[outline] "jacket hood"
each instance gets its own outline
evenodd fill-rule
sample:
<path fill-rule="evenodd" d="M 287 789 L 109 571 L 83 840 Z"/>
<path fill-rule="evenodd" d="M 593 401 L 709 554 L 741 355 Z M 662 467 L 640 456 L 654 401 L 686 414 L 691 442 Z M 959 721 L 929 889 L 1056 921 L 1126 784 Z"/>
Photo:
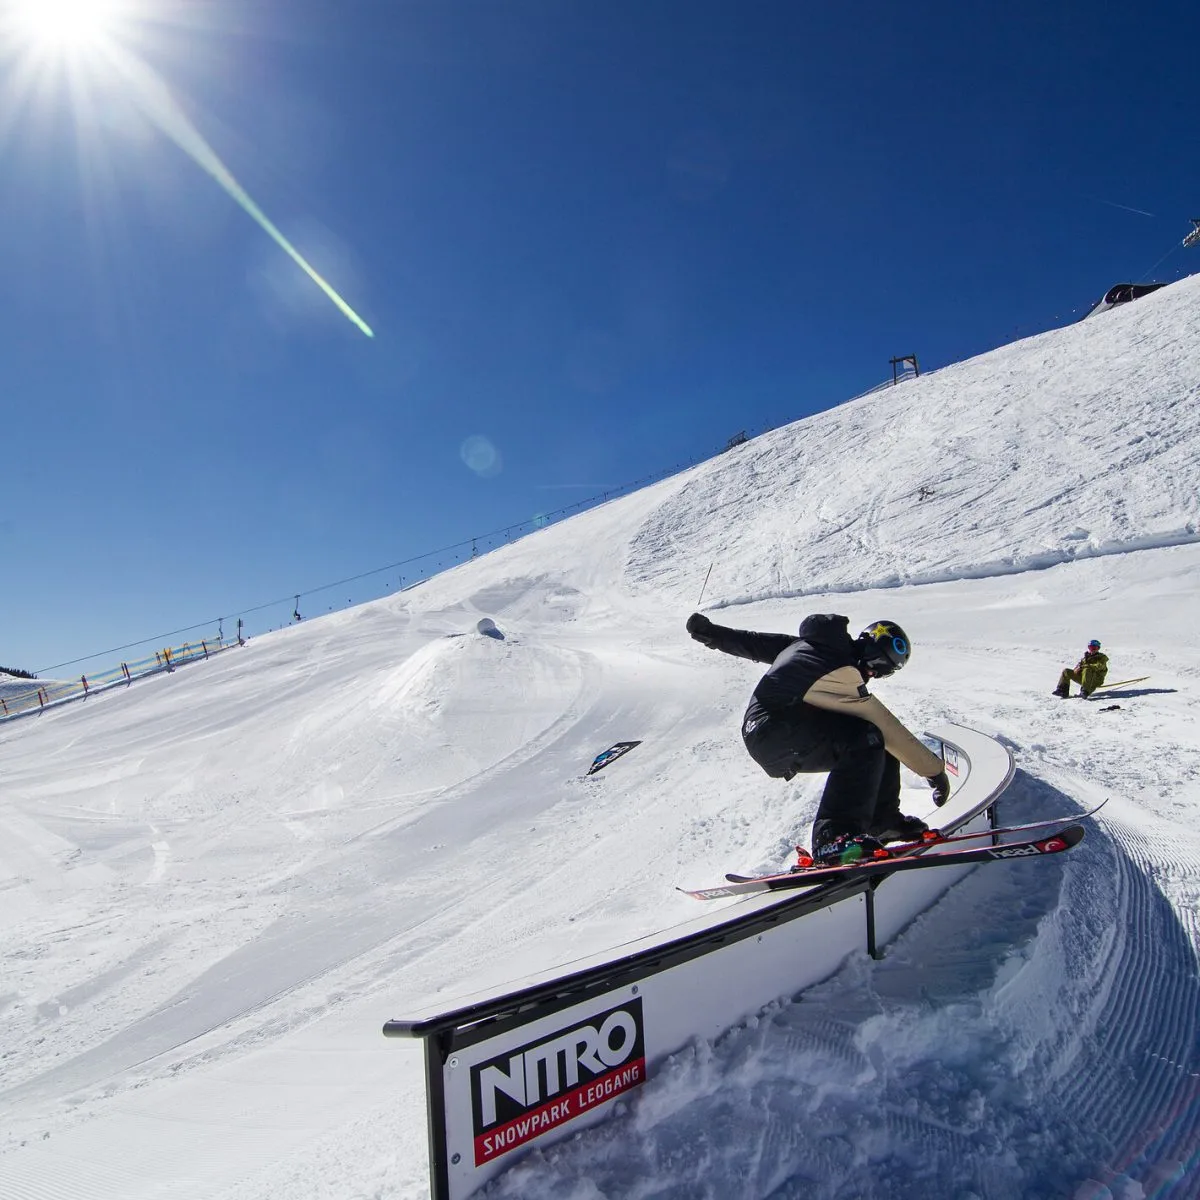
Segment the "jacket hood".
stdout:
<path fill-rule="evenodd" d="M 807 616 L 801 623 L 798 632 L 800 637 L 811 644 L 826 646 L 848 652 L 852 641 L 848 632 L 848 617 L 836 614 L 819 614 Z"/>

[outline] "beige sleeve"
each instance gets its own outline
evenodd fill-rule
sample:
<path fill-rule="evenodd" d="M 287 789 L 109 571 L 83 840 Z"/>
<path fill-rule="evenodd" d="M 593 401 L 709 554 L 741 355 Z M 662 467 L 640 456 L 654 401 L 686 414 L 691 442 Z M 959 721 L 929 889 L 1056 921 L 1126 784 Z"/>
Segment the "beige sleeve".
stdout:
<path fill-rule="evenodd" d="M 866 692 L 857 668 L 848 666 L 834 670 L 815 682 L 804 696 L 804 702 L 825 710 L 841 713 L 869 721 L 881 730 L 886 750 L 915 773 L 927 779 L 945 770 L 944 761 L 920 741 L 875 697 Z"/>

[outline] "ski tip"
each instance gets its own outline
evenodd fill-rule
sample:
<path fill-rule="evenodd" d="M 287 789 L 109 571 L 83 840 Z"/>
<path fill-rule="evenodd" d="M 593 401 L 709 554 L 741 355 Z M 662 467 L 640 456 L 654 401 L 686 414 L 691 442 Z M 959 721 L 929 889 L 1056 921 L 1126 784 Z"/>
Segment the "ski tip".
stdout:
<path fill-rule="evenodd" d="M 1077 824 L 1058 831 L 1042 843 L 1047 849 L 1051 849 L 1051 844 L 1057 841 L 1066 844 L 1062 847 L 1055 847 L 1056 849 L 1071 848 L 1079 844 L 1085 838 L 1086 830 L 1084 826 Z"/>

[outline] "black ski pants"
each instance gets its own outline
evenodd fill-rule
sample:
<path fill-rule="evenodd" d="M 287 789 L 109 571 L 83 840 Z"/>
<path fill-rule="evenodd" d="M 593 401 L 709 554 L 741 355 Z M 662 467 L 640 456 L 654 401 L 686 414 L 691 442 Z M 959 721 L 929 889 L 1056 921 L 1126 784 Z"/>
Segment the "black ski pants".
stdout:
<path fill-rule="evenodd" d="M 899 811 L 900 762 L 885 750 L 882 731 L 866 720 L 801 704 L 785 712 L 771 715 L 742 732 L 749 755 L 771 776 L 788 779 L 799 773 L 829 773 L 813 827 L 813 846 L 824 844 L 842 834 L 861 835 L 886 826 Z"/>

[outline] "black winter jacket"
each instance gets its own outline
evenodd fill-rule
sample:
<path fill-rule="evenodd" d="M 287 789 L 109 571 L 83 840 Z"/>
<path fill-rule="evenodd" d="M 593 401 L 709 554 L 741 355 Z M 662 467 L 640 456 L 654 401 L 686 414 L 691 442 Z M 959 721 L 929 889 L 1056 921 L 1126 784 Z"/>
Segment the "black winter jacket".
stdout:
<path fill-rule="evenodd" d="M 708 623 L 702 640 L 711 647 L 736 656 L 771 665 L 754 690 L 743 720 L 744 736 L 768 721 L 780 719 L 803 722 L 808 706 L 868 720 L 881 730 L 887 750 L 917 774 L 929 778 L 944 770 L 944 762 L 909 731 L 878 699 L 869 693 L 858 666 L 854 640 L 848 635 L 848 617 L 834 614 L 809 615 L 800 625 L 798 637 L 738 630 Z"/>

